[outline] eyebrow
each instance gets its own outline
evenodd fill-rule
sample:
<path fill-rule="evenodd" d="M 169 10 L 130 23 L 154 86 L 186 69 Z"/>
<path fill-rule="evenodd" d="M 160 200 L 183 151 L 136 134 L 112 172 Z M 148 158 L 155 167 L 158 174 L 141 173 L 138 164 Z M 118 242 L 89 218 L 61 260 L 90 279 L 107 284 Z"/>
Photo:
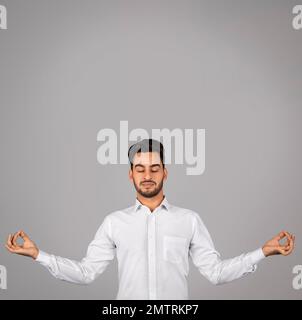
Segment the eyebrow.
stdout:
<path fill-rule="evenodd" d="M 153 164 L 149 166 L 153 168 L 156 167 L 160 167 L 160 164 Z M 138 167 L 143 167 L 144 169 L 145 166 L 141 164 L 137 164 L 136 163 L 135 168 Z"/>

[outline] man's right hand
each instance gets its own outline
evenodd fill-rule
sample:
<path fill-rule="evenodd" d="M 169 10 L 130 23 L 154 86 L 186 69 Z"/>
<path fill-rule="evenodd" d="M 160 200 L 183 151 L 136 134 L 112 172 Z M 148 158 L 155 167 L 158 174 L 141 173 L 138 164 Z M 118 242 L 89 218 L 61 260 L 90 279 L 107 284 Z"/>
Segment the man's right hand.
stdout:
<path fill-rule="evenodd" d="M 13 253 L 30 257 L 34 259 L 36 259 L 38 255 L 39 251 L 38 247 L 35 244 L 28 236 L 23 230 L 21 230 L 17 232 L 12 236 L 13 235 L 9 234 L 6 245 L 5 246 L 9 252 Z M 20 237 L 23 241 L 23 244 L 19 245 L 16 240 Z"/>

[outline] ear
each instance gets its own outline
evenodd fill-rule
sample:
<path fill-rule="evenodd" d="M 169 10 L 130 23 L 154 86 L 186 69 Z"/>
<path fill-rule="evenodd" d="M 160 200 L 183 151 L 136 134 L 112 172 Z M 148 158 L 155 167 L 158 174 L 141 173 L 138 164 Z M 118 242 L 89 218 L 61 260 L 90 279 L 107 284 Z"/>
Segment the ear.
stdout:
<path fill-rule="evenodd" d="M 168 176 L 168 172 L 165 166 L 164 171 L 164 180 L 166 181 Z"/>
<path fill-rule="evenodd" d="M 129 172 L 130 173 L 128 173 L 130 181 L 133 181 L 133 172 L 130 167 Z"/>

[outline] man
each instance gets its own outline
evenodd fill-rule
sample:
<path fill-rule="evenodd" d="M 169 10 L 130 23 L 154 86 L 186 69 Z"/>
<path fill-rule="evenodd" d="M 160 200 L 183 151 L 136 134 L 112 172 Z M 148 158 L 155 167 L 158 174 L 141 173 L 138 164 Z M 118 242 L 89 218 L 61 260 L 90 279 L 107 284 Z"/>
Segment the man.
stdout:
<path fill-rule="evenodd" d="M 255 271 L 258 263 L 265 257 L 280 254 L 287 256 L 293 251 L 295 237 L 286 231 L 281 232 L 271 240 L 266 242 L 263 247 L 228 260 L 221 260 L 220 255 L 215 249 L 209 233 L 199 215 L 194 211 L 174 206 L 169 203 L 163 192 L 163 185 L 167 177 L 167 170 L 164 163 L 164 149 L 161 143 L 152 139 L 145 139 L 135 144 L 129 148 L 128 155 L 130 163 L 129 176 L 136 190 L 136 200 L 134 205 L 125 209 L 116 211 L 107 215 L 98 230 L 93 241 L 89 244 L 86 256 L 80 262 L 49 254 L 39 249 L 31 239 L 22 230 L 7 238 L 6 248 L 11 252 L 31 257 L 44 266 L 58 279 L 81 284 L 88 284 L 101 274 L 116 254 L 118 259 L 119 285 L 117 299 L 188 299 L 187 280 L 189 269 L 189 256 L 204 277 L 216 285 L 232 281 Z M 20 246 L 17 242 L 19 236 L 25 241 Z M 285 244 L 278 243 L 283 238 L 288 239 Z"/>

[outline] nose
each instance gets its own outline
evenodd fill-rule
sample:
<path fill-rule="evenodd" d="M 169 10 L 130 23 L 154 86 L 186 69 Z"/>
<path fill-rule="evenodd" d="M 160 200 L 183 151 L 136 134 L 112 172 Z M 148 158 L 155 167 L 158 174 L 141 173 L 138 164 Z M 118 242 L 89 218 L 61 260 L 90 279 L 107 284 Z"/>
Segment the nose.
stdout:
<path fill-rule="evenodd" d="M 144 179 L 145 180 L 153 180 L 151 179 L 152 177 L 152 176 L 150 172 L 151 171 L 147 169 L 145 172 Z"/>
<path fill-rule="evenodd" d="M 147 171 L 144 177 L 144 180 L 150 180 L 151 178 L 151 176 L 149 172 Z"/>

